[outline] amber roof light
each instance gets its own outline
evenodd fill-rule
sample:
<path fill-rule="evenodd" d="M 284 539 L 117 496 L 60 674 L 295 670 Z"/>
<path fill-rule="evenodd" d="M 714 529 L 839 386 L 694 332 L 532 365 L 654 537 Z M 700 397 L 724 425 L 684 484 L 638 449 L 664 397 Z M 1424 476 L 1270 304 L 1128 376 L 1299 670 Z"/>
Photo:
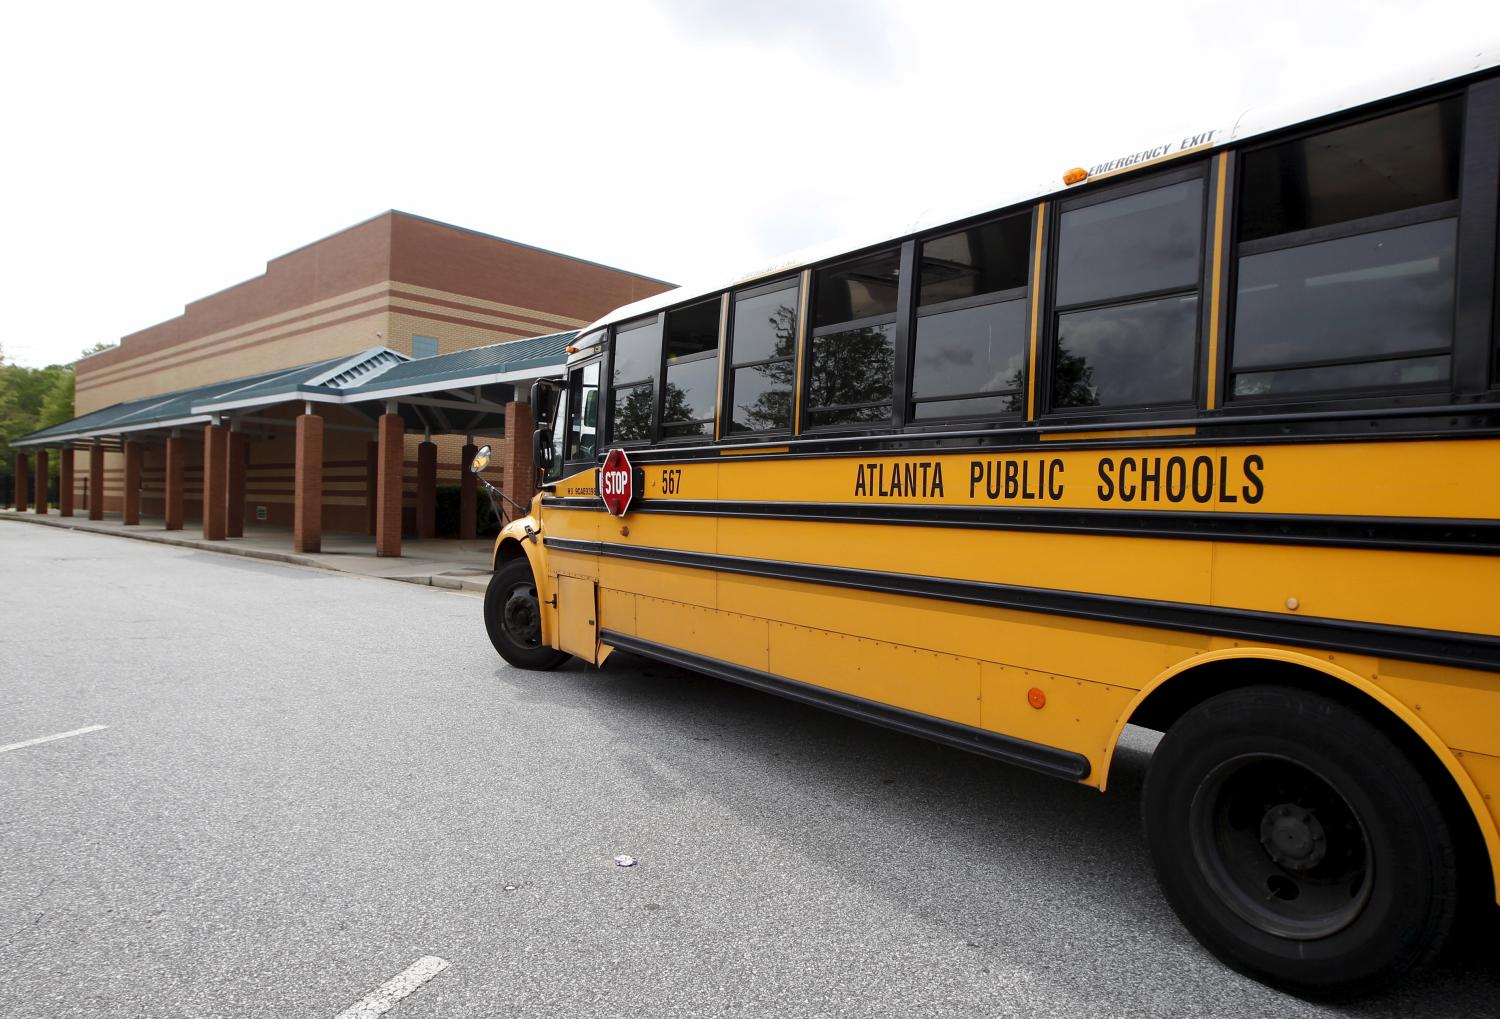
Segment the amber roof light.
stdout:
<path fill-rule="evenodd" d="M 1063 175 L 1063 180 L 1064 184 L 1070 186 L 1085 180 L 1088 176 L 1088 172 L 1084 168 L 1076 167 L 1066 171 Z"/>

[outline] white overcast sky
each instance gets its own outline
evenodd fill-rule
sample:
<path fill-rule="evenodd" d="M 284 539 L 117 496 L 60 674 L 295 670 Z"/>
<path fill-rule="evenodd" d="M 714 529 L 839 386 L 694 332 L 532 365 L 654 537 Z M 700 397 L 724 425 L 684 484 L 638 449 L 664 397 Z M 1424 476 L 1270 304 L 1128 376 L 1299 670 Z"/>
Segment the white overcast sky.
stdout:
<path fill-rule="evenodd" d="M 71 361 L 80 350 L 181 314 L 184 303 L 262 273 L 266 260 L 393 207 L 676 282 L 743 272 L 790 250 L 909 221 L 927 209 L 986 205 L 1056 178 L 1070 166 L 1137 150 L 1163 133 L 1231 123 L 1244 108 L 1293 99 L 1402 65 L 1500 43 L 1500 2 L 1278 1 L 1007 3 L 861 0 L 655 0 L 602 2 L 157 4 L 6 3 L 0 11 L 0 175 L 5 213 L 0 231 L 0 347 L 8 360 L 30 365 Z"/>

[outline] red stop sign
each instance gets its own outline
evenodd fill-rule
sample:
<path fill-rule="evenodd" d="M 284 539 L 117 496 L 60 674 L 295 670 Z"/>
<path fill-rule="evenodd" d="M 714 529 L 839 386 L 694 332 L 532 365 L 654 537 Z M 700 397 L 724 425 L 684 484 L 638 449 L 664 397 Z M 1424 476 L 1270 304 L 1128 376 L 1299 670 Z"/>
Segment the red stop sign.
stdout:
<path fill-rule="evenodd" d="M 624 451 L 618 448 L 609 451 L 600 470 L 599 479 L 599 493 L 608 512 L 615 516 L 620 517 L 626 513 L 633 499 L 633 469 Z"/>

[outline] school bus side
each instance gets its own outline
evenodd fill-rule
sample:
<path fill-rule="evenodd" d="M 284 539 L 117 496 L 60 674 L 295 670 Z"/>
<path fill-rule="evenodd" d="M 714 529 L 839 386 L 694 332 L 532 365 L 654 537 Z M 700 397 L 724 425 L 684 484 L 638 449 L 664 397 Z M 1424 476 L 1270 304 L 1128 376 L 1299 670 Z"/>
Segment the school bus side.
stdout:
<path fill-rule="evenodd" d="M 616 649 L 646 655 L 1102 789 L 1126 724 L 1165 731 L 1144 794 L 1148 842 L 1162 888 L 1186 925 L 1228 964 L 1291 989 L 1367 989 L 1433 957 L 1449 933 L 1459 898 L 1496 900 L 1500 857 L 1500 622 L 1493 611 L 1500 586 L 1500 391 L 1496 371 L 1496 192 L 1500 171 L 1500 80 L 1482 74 L 1305 126 L 1243 148 L 1186 152 L 1183 160 L 761 280 L 625 310 L 581 341 L 571 380 L 592 371 L 588 422 L 556 422 L 563 473 L 499 539 L 486 619 L 502 655 L 540 669 L 574 656 L 599 665 Z M 940 335 L 979 314 L 992 351 L 1009 342 L 1012 360 L 943 375 Z M 626 448 L 636 466 L 636 503 L 620 519 L 603 512 L 594 473 L 605 443 Z M 1411 186 L 1389 190 L 1380 174 L 1343 192 L 1338 173 L 1304 171 L 1330 152 L 1354 165 L 1375 153 Z M 706 363 L 716 389 L 705 402 L 663 395 Z M 1124 355 L 1086 340 L 1098 323 L 1151 342 Z M 784 381 L 783 403 L 736 397 L 770 381 Z M 841 344 L 870 362 L 863 377 L 834 364 Z M 959 236 L 1002 259 L 981 265 L 947 242 Z M 531 646 L 497 637 L 494 620 L 515 617 Z M 1160 225 L 1158 251 L 1129 249 Z M 1307 187 L 1297 203 L 1277 189 Z"/>

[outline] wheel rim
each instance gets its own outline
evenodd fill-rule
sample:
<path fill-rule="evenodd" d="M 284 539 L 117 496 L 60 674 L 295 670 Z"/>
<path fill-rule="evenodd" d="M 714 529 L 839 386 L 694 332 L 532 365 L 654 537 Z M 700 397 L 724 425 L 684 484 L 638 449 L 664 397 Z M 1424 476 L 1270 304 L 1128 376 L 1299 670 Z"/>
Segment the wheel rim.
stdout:
<path fill-rule="evenodd" d="M 1279 755 L 1255 754 L 1236 757 L 1217 766 L 1198 788 L 1190 807 L 1189 834 L 1195 859 L 1212 889 L 1235 914 L 1258 929 L 1279 937 L 1306 940 L 1330 936 L 1351 924 L 1368 902 L 1373 883 L 1374 862 L 1365 828 L 1349 803 L 1328 778 L 1307 765 Z"/>
<path fill-rule="evenodd" d="M 528 582 L 520 582 L 513 585 L 506 591 L 502 606 L 501 621 L 504 632 L 511 641 L 524 648 L 535 648 L 541 646 L 540 610 L 535 586 Z"/>

